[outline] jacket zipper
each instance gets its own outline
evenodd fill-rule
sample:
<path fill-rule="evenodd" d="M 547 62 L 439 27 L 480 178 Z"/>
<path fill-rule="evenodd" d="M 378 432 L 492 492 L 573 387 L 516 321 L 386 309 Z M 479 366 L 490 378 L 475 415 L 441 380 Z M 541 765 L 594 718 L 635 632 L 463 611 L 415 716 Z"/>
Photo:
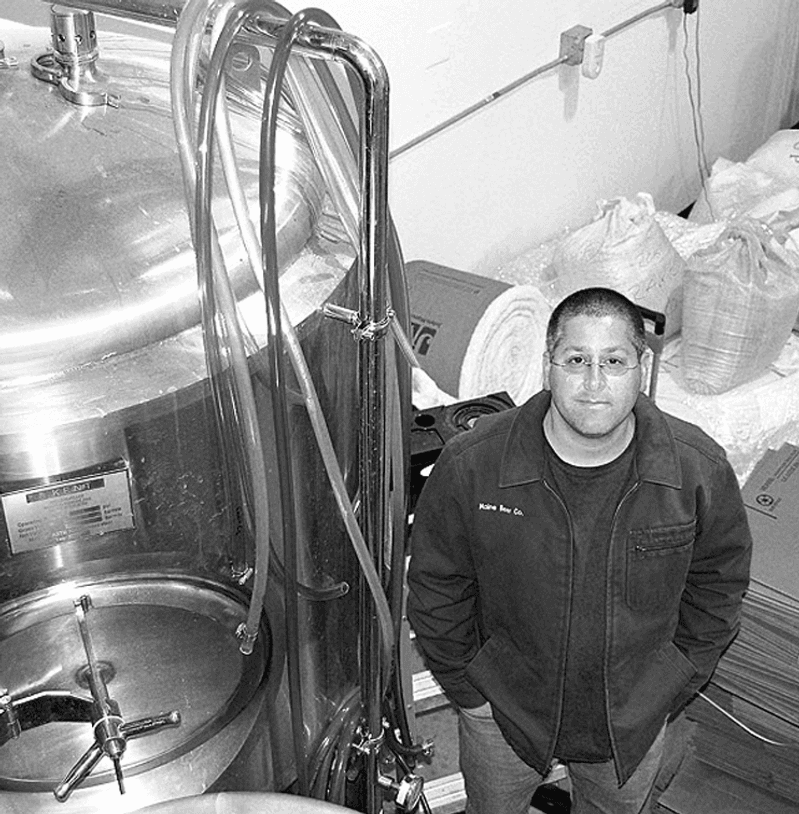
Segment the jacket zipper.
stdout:
<path fill-rule="evenodd" d="M 611 721 L 609 698 L 610 694 L 609 665 L 611 649 L 612 627 L 612 579 L 614 566 L 613 547 L 613 541 L 616 531 L 617 520 L 622 507 L 636 490 L 637 491 L 641 483 L 640 478 L 636 480 L 622 497 L 615 509 L 611 526 L 611 544 L 606 569 L 606 585 L 605 648 L 603 658 L 603 671 L 605 695 L 605 703 L 606 723 L 616 774 L 620 778 L 618 750 Z"/>
<path fill-rule="evenodd" d="M 569 591 L 566 614 L 565 634 L 561 641 L 563 669 L 561 671 L 561 677 L 558 692 L 557 725 L 546 759 L 547 764 L 551 764 L 554 756 L 554 750 L 559 737 L 563 710 L 563 699 L 565 683 L 566 655 L 567 656 L 572 614 L 572 600 L 574 589 L 574 536 L 572 520 L 567 507 L 565 503 L 555 489 L 548 483 L 546 479 L 542 477 L 542 483 L 560 505 L 567 520 L 570 547 L 569 552 Z"/>
<path fill-rule="evenodd" d="M 633 550 L 639 553 L 653 552 L 676 549 L 682 546 L 656 545 L 651 545 L 637 544 Z M 680 545 L 691 545 L 687 542 Z"/>

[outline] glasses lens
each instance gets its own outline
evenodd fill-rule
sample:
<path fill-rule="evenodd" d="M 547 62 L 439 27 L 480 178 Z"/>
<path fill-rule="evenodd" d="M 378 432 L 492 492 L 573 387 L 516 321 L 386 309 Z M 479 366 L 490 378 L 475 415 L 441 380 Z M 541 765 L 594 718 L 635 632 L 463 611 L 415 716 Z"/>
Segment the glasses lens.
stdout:
<path fill-rule="evenodd" d="M 562 362 L 553 362 L 556 366 L 561 368 L 571 375 L 585 375 L 594 366 L 598 367 L 606 376 L 613 377 L 620 377 L 625 375 L 631 370 L 635 369 L 639 365 L 629 365 L 624 360 L 613 358 L 592 362 L 581 357 L 567 359 Z"/>

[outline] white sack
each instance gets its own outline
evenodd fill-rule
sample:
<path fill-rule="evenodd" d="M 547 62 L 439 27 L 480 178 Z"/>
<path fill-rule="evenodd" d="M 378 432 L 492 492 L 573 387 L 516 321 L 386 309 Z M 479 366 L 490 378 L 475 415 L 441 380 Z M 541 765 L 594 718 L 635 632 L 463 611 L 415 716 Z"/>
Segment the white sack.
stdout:
<path fill-rule="evenodd" d="M 757 377 L 776 359 L 789 337 L 799 311 L 799 281 L 796 270 L 788 254 L 772 241 L 760 223 L 743 221 L 728 225 L 714 245 L 693 254 L 684 287 L 681 365 L 683 381 L 688 389 L 699 394 L 719 394 Z"/>
<path fill-rule="evenodd" d="M 679 290 L 686 265 L 655 219 L 656 210 L 651 195 L 640 192 L 633 202 L 623 197 L 601 202 L 595 220 L 566 236 L 555 250 L 552 260 L 556 275 L 556 288 L 561 298 L 581 288 L 599 286 L 615 289 L 637 304 L 666 314 L 666 332 L 672 335 L 679 327 Z"/>

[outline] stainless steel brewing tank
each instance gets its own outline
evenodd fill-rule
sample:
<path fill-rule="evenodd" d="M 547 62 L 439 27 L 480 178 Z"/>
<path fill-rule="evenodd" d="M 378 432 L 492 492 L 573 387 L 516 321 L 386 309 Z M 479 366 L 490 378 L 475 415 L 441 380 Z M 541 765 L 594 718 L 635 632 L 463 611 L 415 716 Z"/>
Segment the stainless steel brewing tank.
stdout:
<path fill-rule="evenodd" d="M 66 803 L 55 803 L 51 791 L 92 742 L 90 723 L 57 721 L 0 739 L 0 809 L 7 811 L 130 811 L 146 803 L 204 791 L 222 775 L 240 777 L 230 767 L 257 719 L 268 722 L 263 700 L 276 697 L 282 673 L 281 603 L 266 619 L 253 656 L 241 656 L 234 631 L 247 614 L 253 557 L 249 526 L 227 488 L 209 389 L 199 318 L 195 263 L 169 104 L 169 46 L 147 39 L 101 36 L 97 77 L 114 97 L 114 106 L 81 107 L 64 98 L 58 87 L 35 78 L 27 66 L 49 47 L 49 32 L 0 23 L 6 58 L 18 62 L 0 70 L 0 400 L 0 689 L 13 699 L 43 693 L 87 696 L 87 660 L 76 602 L 88 596 L 91 609 L 85 616 L 108 690 L 126 721 L 178 710 L 182 723 L 130 741 L 121 761 L 128 793 L 118 795 L 110 761 L 103 760 Z M 342 278 L 352 256 L 325 215 L 323 184 L 298 123 L 286 112 L 279 124 L 277 165 L 278 249 L 288 307 L 306 342 L 319 344 L 313 311 Z M 232 283 L 256 344 L 263 342 L 263 298 L 245 255 L 220 179 L 213 207 Z M 258 115 L 243 105 L 232 108 L 237 157 L 248 199 L 257 219 Z M 265 761 L 275 758 L 285 773 L 288 734 L 272 733 L 269 757 L 257 760 L 259 779 L 245 778 L 242 787 L 280 782 Z M 340 524 L 326 519 L 332 502 L 315 495 L 306 501 L 310 515 L 299 525 L 311 535 Z M 298 479 L 322 470 L 302 439 L 305 418 L 296 420 Z M 329 553 L 307 553 L 309 577 L 324 592 Z M 335 413 L 340 386 L 327 368 L 332 394 L 322 396 Z M 348 430 L 333 436 L 345 457 L 355 443 Z M 351 670 L 337 667 L 335 682 L 348 683 Z M 310 636 L 306 638 L 310 662 L 318 658 Z"/>

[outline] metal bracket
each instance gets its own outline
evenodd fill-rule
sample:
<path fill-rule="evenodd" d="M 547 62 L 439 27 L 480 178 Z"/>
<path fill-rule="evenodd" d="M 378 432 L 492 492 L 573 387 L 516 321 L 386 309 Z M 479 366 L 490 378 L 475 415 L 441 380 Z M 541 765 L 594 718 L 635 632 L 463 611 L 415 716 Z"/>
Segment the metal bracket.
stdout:
<path fill-rule="evenodd" d="M 13 700 L 7 689 L 0 689 L 0 722 L 5 718 L 6 732 L 0 732 L 0 744 L 10 739 L 14 739 L 20 736 L 22 729 L 14 704 Z"/>
<path fill-rule="evenodd" d="M 356 751 L 363 755 L 376 754 L 382 746 L 385 740 L 385 736 L 382 730 L 378 736 L 372 736 L 365 732 L 361 732 L 362 737 L 361 741 L 353 746 Z"/>
<path fill-rule="evenodd" d="M 363 320 L 356 311 L 337 305 L 328 303 L 323 306 L 323 314 L 327 317 L 349 324 L 353 326 L 351 333 L 359 340 L 375 341 L 383 336 L 390 330 L 392 321 L 396 317 L 393 309 L 387 307 L 385 317 L 379 322 Z"/>

